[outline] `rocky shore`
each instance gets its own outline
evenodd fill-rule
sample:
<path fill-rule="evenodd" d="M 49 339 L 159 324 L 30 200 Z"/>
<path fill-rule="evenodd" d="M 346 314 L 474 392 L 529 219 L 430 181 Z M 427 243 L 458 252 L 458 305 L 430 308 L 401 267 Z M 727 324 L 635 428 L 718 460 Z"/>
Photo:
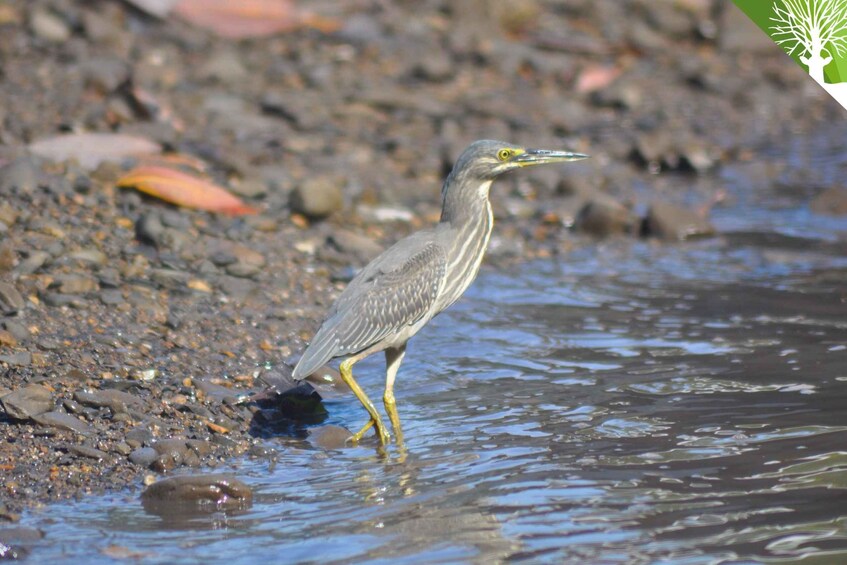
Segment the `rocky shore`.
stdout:
<path fill-rule="evenodd" d="M 764 188 L 778 172 L 758 163 L 757 156 L 794 135 L 843 118 L 843 111 L 730 3 L 707 0 L 519 2 L 493 0 L 401 2 L 311 2 L 309 8 L 336 25 L 308 26 L 262 38 L 228 39 L 171 16 L 160 18 L 117 0 L 17 0 L 0 5 L 0 505 L 0 521 L 12 521 L 27 505 L 141 484 L 142 477 L 186 467 L 216 467 L 236 456 L 272 457 L 274 450 L 338 443 L 332 429 L 309 434 L 308 425 L 322 421 L 319 397 L 334 392 L 321 382 L 283 398 L 262 391 L 282 382 L 343 283 L 387 244 L 438 219 L 440 182 L 465 144 L 482 137 L 587 153 L 593 158 L 562 170 L 551 168 L 499 181 L 491 195 L 497 219 L 488 265 L 564 256 L 590 240 L 652 238 L 673 246 L 690 237 L 714 237 L 709 210 L 734 204 L 719 172 L 728 164 L 743 164 Z M 233 217 L 177 207 L 121 187 L 115 181 L 144 158 L 109 154 L 72 136 L 88 132 L 131 135 L 152 145 L 156 158 L 197 168 L 259 210 L 255 215 Z M 844 189 L 820 194 L 827 210 L 846 210 Z M 68 135 L 72 147 L 37 143 Z"/>

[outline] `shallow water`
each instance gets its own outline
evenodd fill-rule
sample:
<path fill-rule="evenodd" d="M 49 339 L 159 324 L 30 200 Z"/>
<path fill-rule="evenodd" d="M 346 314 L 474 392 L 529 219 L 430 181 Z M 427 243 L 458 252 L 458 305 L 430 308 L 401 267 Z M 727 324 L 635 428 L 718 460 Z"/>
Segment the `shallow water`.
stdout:
<path fill-rule="evenodd" d="M 133 555 L 147 562 L 365 561 L 381 563 L 402 556 L 407 562 L 490 562 L 505 559 L 554 562 L 621 563 L 809 562 L 847 562 L 847 247 L 844 222 L 826 220 L 802 210 L 791 212 L 793 221 L 763 226 L 715 213 L 722 237 L 676 246 L 621 242 L 585 246 L 560 262 L 537 263 L 507 272 L 485 271 L 464 300 L 438 318 L 411 342 L 396 390 L 406 438 L 406 452 L 393 448 L 383 457 L 369 441 L 355 449 L 327 450 L 274 437 L 265 441 L 280 448 L 277 461 L 245 460 L 233 464 L 233 471 L 255 489 L 254 505 L 247 510 L 168 519 L 145 513 L 135 493 L 95 497 L 29 512 L 21 522 L 45 530 L 46 538 L 31 548 L 31 560 L 105 561 Z M 328 403 L 329 423 L 357 429 L 365 414 L 352 396 Z M 357 364 L 361 384 L 377 398 L 381 389 L 381 358 Z"/>

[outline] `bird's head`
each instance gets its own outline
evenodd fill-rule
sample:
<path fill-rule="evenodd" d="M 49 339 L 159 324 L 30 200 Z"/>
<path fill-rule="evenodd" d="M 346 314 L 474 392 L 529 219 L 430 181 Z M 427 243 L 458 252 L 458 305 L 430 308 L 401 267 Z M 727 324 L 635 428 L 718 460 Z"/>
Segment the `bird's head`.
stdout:
<path fill-rule="evenodd" d="M 557 151 L 526 148 L 504 142 L 491 140 L 479 140 L 468 146 L 458 159 L 451 174 L 459 176 L 467 180 L 489 181 L 506 172 L 516 169 L 538 165 L 573 161 L 587 158 L 587 155 L 566 151 Z"/>

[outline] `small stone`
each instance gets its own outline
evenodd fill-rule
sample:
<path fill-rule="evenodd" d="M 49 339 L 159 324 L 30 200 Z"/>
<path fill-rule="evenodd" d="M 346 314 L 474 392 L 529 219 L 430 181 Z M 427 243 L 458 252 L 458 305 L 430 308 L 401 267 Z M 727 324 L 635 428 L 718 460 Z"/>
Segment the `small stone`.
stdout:
<path fill-rule="evenodd" d="M 5 166 L 0 169 L 0 194 L 8 195 L 16 193 L 23 194 L 31 193 L 39 187 L 41 174 L 33 159 L 29 157 L 22 157 Z"/>
<path fill-rule="evenodd" d="M 20 262 L 16 269 L 17 272 L 23 275 L 33 274 L 41 268 L 50 258 L 50 254 L 44 251 L 36 250 L 38 251 L 32 251 L 27 258 Z"/>
<path fill-rule="evenodd" d="M 148 213 L 141 215 L 135 225 L 136 237 L 139 241 L 159 247 L 165 230 L 161 220 L 160 216 L 154 213 Z"/>
<path fill-rule="evenodd" d="M 651 205 L 643 224 L 642 231 L 644 235 L 656 237 L 667 240 L 682 240 L 692 237 L 713 235 L 715 230 L 711 223 L 706 219 L 687 209 L 664 202 L 656 202 Z"/>
<path fill-rule="evenodd" d="M 0 322 L 0 326 L 13 335 L 18 342 L 27 341 L 30 337 L 30 330 L 22 323 L 12 319 L 7 319 Z"/>
<path fill-rule="evenodd" d="M 115 289 L 109 289 L 101 292 L 99 296 L 101 303 L 107 306 L 112 306 L 125 303 L 123 296 L 122 291 Z"/>
<path fill-rule="evenodd" d="M 10 332 L 6 330 L 0 330 L 0 346 L 9 347 L 13 347 L 17 346 L 18 342 L 17 338 Z"/>
<path fill-rule="evenodd" d="M 70 252 L 67 257 L 72 260 L 79 261 L 83 263 L 95 265 L 104 265 L 107 263 L 108 259 L 105 253 L 95 248 L 88 248 Z"/>
<path fill-rule="evenodd" d="M 632 231 L 635 219 L 631 211 L 622 204 L 610 197 L 596 197 L 585 204 L 576 217 L 574 226 L 576 230 L 598 237 L 606 237 L 611 235 L 627 233 Z"/>
<path fill-rule="evenodd" d="M 149 447 L 141 447 L 132 451 L 128 457 L 131 462 L 144 468 L 148 468 L 156 461 L 159 456 L 158 452 L 154 449 Z"/>
<path fill-rule="evenodd" d="M 65 21 L 60 17 L 52 12 L 42 8 L 38 8 L 32 15 L 30 22 L 30 26 L 34 34 L 41 39 L 51 42 L 60 43 L 67 41 L 71 35 L 71 30 Z"/>
<path fill-rule="evenodd" d="M 93 459 L 97 461 L 106 461 L 112 459 L 108 454 L 98 449 L 86 446 L 72 445 L 67 448 L 71 452 L 82 457 Z"/>
<path fill-rule="evenodd" d="M 383 247 L 371 239 L 367 237 L 348 230 L 340 229 L 327 238 L 327 243 L 333 246 L 343 253 L 349 253 L 355 256 L 361 262 L 367 262 L 374 258 L 383 251 Z"/>
<path fill-rule="evenodd" d="M 238 260 L 234 263 L 229 264 L 224 268 L 228 274 L 238 277 L 250 277 L 259 273 L 266 264 L 265 256 L 245 246 L 238 245 L 232 250 Z"/>
<path fill-rule="evenodd" d="M 13 315 L 24 309 L 25 305 L 24 299 L 20 293 L 12 284 L 4 282 L 0 282 L 0 313 L 7 316 L 9 315 Z"/>
<path fill-rule="evenodd" d="M 2 202 L 0 205 L 0 222 L 6 224 L 6 226 L 10 227 L 14 225 L 16 221 L 18 216 L 18 212 L 7 202 Z"/>
<path fill-rule="evenodd" d="M 32 384 L 12 392 L 0 398 L 0 407 L 2 407 L 7 417 L 18 420 L 27 420 L 35 416 L 52 410 L 55 404 L 49 390 L 43 386 L 36 384 Z"/>
<path fill-rule="evenodd" d="M 308 179 L 293 189 L 290 195 L 289 204 L 292 212 L 301 214 L 313 220 L 322 219 L 343 208 L 343 196 L 342 192 L 343 180 L 338 177 L 330 176 L 316 176 Z"/>
<path fill-rule="evenodd" d="M 59 293 L 68 295 L 85 294 L 99 290 L 99 284 L 97 280 L 91 277 L 83 275 L 71 275 L 58 275 L 50 288 L 57 288 Z"/>
<path fill-rule="evenodd" d="M 31 419 L 44 426 L 67 430 L 83 435 L 87 435 L 93 432 L 93 429 L 87 424 L 75 417 L 65 413 L 64 412 L 49 412 L 35 416 Z"/>
<path fill-rule="evenodd" d="M 21 351 L 6 355 L 0 355 L 0 363 L 5 363 L 11 366 L 24 367 L 28 366 L 32 364 L 32 354 L 27 351 Z"/>

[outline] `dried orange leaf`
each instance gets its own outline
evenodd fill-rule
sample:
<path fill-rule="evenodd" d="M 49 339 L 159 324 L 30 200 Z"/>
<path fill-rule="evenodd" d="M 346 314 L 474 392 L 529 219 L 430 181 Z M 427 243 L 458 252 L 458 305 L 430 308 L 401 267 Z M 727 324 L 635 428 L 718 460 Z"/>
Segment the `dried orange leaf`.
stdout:
<path fill-rule="evenodd" d="M 29 150 L 36 155 L 54 161 L 62 161 L 74 159 L 84 168 L 93 169 L 103 162 L 119 162 L 127 157 L 156 154 L 161 151 L 160 145 L 146 138 L 131 135 L 104 133 L 85 133 L 83 134 L 66 134 L 47 138 L 36 141 L 29 145 Z"/>
<path fill-rule="evenodd" d="M 209 181 L 170 168 L 154 166 L 142 166 L 134 169 L 118 180 L 117 185 L 121 187 L 131 187 L 150 195 L 180 206 L 234 215 L 253 214 L 257 211 L 223 188 Z"/>
<path fill-rule="evenodd" d="M 302 12 L 289 0 L 181 0 L 173 7 L 173 13 L 192 24 L 209 29 L 221 37 L 236 39 L 265 36 L 305 27 L 311 27 L 326 32 L 335 30 L 340 26 L 332 20 L 318 17 Z"/>

